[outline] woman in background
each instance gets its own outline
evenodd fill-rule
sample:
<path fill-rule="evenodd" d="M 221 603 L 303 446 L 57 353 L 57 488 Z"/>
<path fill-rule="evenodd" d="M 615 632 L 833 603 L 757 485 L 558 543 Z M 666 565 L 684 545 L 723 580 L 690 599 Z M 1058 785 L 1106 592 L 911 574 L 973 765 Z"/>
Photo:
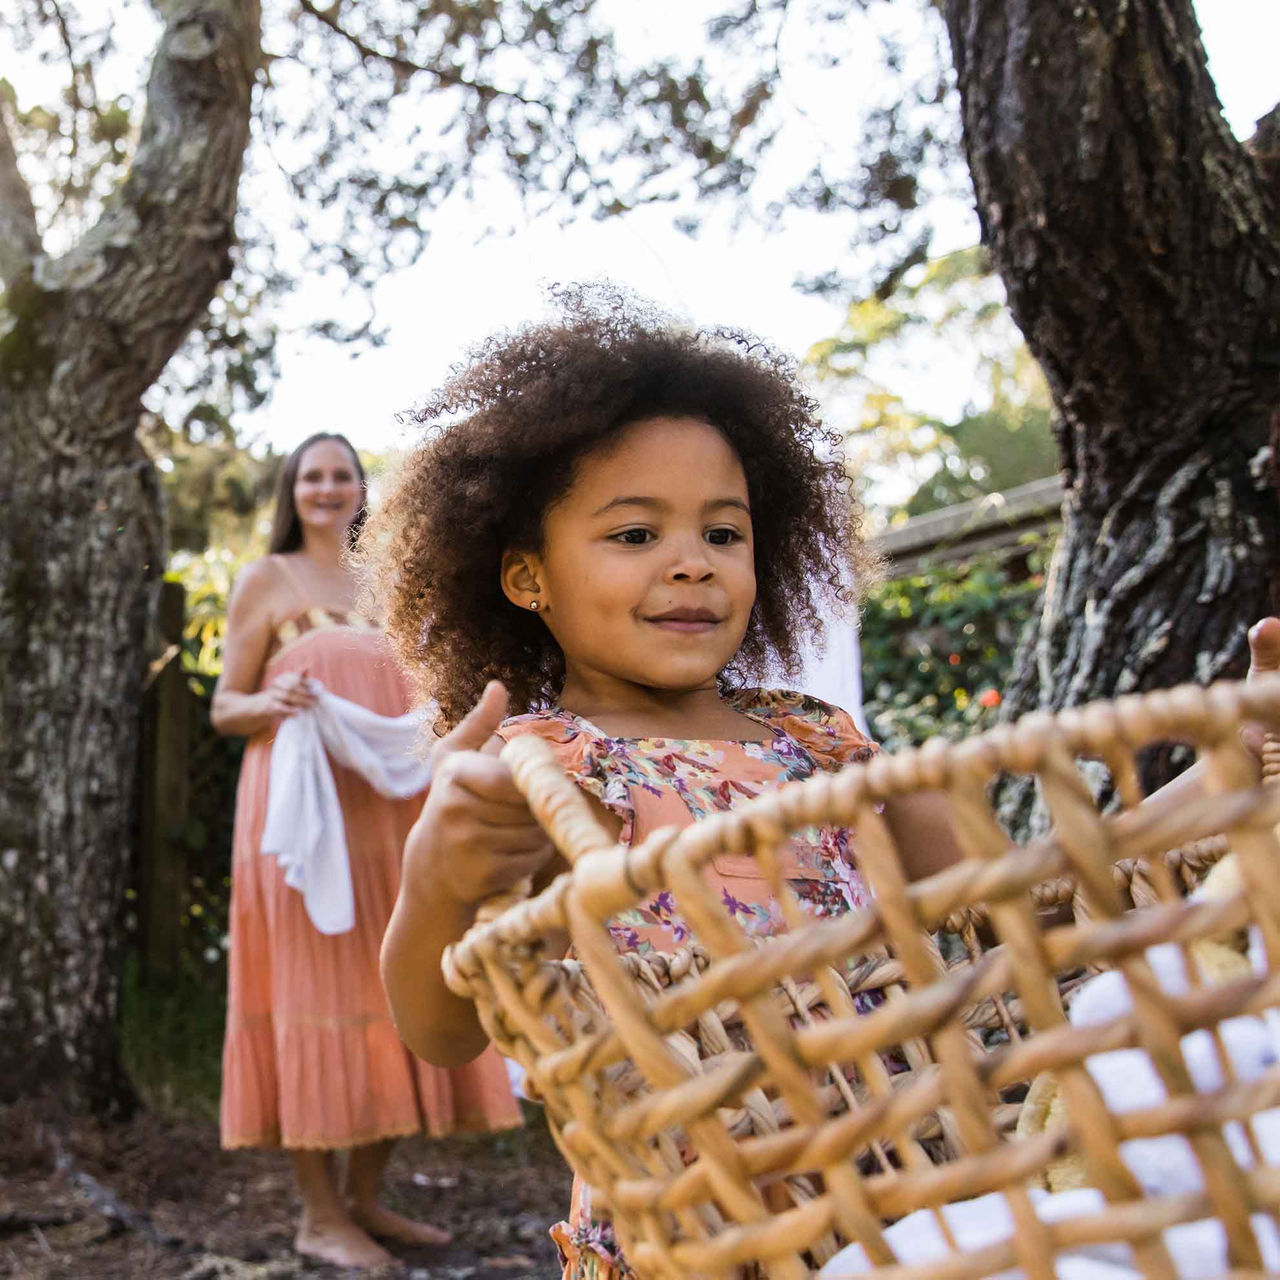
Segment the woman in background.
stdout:
<path fill-rule="evenodd" d="M 238 788 L 234 840 L 228 1011 L 224 1050 L 221 1123 L 223 1147 L 282 1147 L 289 1151 L 303 1206 L 295 1243 L 299 1253 L 342 1266 L 375 1267 L 392 1260 L 375 1237 L 415 1244 L 447 1244 L 448 1231 L 404 1218 L 379 1205 L 376 1193 L 394 1138 L 414 1133 L 509 1127 L 521 1122 L 501 1061 L 491 1050 L 467 1066 L 449 1071 L 428 1066 L 408 1053 L 394 1029 L 378 974 L 378 950 L 397 895 L 403 847 L 424 799 L 386 800 L 357 774 L 330 761 L 343 817 L 355 908 L 355 928 L 340 934 L 321 933 L 309 919 L 302 894 L 287 885 L 279 862 L 261 853 L 274 732 L 283 719 L 309 709 L 316 699 L 308 680 L 386 717 L 401 717 L 410 707 L 409 693 L 378 625 L 354 612 L 355 583 L 344 556 L 366 517 L 366 480 L 360 461 L 345 437 L 321 432 L 300 444 L 281 469 L 269 554 L 243 569 L 229 605 L 224 669 L 213 698 L 212 721 L 218 733 L 248 737 Z"/>

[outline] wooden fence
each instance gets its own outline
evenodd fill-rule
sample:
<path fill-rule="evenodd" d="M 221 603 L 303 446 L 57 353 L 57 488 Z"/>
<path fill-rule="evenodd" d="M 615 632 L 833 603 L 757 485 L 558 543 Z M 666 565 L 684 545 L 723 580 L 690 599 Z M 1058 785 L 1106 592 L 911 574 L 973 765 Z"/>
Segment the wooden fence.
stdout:
<path fill-rule="evenodd" d="M 160 653 L 150 667 L 142 708 L 138 820 L 134 867 L 136 929 L 134 937 L 144 981 L 163 980 L 192 965 L 219 970 L 226 929 L 235 792 L 242 742 L 217 736 L 208 720 L 213 678 L 184 671 L 182 654 L 185 596 L 181 583 L 166 581 L 162 586 L 157 630 Z"/>

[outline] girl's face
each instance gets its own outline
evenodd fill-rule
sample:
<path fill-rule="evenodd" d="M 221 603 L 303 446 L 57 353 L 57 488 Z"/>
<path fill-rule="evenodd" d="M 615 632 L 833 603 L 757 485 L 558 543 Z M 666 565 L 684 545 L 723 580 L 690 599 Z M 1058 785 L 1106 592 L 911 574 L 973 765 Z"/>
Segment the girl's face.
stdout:
<path fill-rule="evenodd" d="M 363 494 L 356 462 L 349 450 L 337 440 L 321 440 L 309 446 L 301 457 L 293 490 L 293 497 L 298 516 L 304 528 L 345 532 L 360 511 Z"/>
<path fill-rule="evenodd" d="M 611 681 L 669 691 L 692 690 L 712 683 L 743 642 L 756 592 L 752 530 L 746 478 L 738 457 L 721 434 L 703 421 L 686 417 L 660 417 L 630 425 L 620 436 L 581 461 L 571 490 L 545 514 L 543 552 L 537 556 L 509 554 L 504 565 L 504 588 L 512 601 L 525 607 L 536 598 L 544 620 L 565 655 L 568 680 L 604 691 Z"/>

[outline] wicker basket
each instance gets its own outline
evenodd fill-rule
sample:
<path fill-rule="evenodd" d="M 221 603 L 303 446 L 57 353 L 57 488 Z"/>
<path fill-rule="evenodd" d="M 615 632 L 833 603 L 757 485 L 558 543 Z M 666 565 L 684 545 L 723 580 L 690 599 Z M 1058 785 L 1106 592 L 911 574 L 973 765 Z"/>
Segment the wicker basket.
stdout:
<path fill-rule="evenodd" d="M 745 1267 L 776 1277 L 809 1276 L 847 1242 L 861 1243 L 877 1272 L 903 1277 L 978 1276 L 1017 1266 L 1034 1277 L 1054 1275 L 1054 1259 L 1074 1244 L 1127 1241 L 1142 1275 L 1175 1277 L 1162 1229 L 1214 1216 L 1224 1225 L 1234 1268 L 1262 1267 L 1249 1215 L 1280 1210 L 1280 1167 L 1241 1167 L 1220 1126 L 1280 1105 L 1280 1066 L 1251 1082 L 1236 1081 L 1217 1037 L 1226 1084 L 1214 1094 L 1195 1093 L 1179 1045 L 1183 1034 L 1280 1003 L 1280 843 L 1280 787 L 1261 786 L 1237 732 L 1246 719 L 1280 726 L 1280 676 L 1253 683 L 1173 690 L 1021 721 L 958 744 L 940 742 L 788 786 L 679 832 L 660 831 L 630 850 L 614 845 L 540 740 L 522 736 L 504 752 L 533 810 L 573 867 L 537 897 L 496 900 L 444 960 L 450 988 L 475 1000 L 492 1041 L 524 1067 L 565 1157 L 592 1189 L 593 1209 L 609 1213 L 631 1266 L 645 1279 L 740 1275 Z M 854 827 L 859 864 L 875 905 L 838 918 L 805 915 L 781 876 L 776 853 L 792 832 L 822 823 Z M 912 1212 L 994 1192 L 1002 1193 L 1016 1229 L 1007 1242 L 965 1253 L 949 1234 L 946 1262 L 904 1267 L 885 1238 L 885 1225 Z M 966 859 L 924 881 L 908 885 L 878 802 L 923 788 L 948 794 Z M 1269 970 L 1169 996 L 1154 980 L 1144 949 L 1161 942 L 1189 945 L 1254 926 L 1264 942 Z M 752 941 L 722 907 L 702 871 L 723 852 L 753 855 L 781 906 L 789 933 Z M 1169 739 L 1191 743 L 1207 765 L 1211 793 L 1158 820 L 1143 812 L 1134 751 Z M 1126 1138 L 1187 1134 L 1203 1175 L 1201 1193 L 1148 1197 L 1118 1153 Z M 620 911 L 671 889 L 697 943 L 672 955 L 619 955 L 605 924 Z M 1168 1100 L 1122 1116 L 1110 1113 L 1083 1060 L 1127 1045 L 1147 1050 L 1167 1090 Z M 1009 840 L 988 807 L 988 787 L 1001 772 L 1036 775 L 1054 822 L 1053 833 L 1022 848 Z M 1030 1192 L 1053 1162 L 1078 1151 L 1106 1206 L 1095 1214 L 1047 1225 L 1036 1216 Z M 1088 972 L 1118 966 L 1133 992 L 1133 1012 L 1095 1027 L 1069 1025 L 1062 994 Z M 1031 1081 L 1048 1070 L 1071 1118 L 1044 1130 L 1016 1123 Z M 1184 891 L 1229 843 L 1246 887 L 1218 901 L 1189 900 Z M 1107 765 L 1121 804 L 1101 817 L 1075 760 L 1082 755 Z M 574 959 L 553 959 L 545 939 L 569 931 Z M 872 1013 L 855 1012 L 856 992 L 884 992 Z"/>

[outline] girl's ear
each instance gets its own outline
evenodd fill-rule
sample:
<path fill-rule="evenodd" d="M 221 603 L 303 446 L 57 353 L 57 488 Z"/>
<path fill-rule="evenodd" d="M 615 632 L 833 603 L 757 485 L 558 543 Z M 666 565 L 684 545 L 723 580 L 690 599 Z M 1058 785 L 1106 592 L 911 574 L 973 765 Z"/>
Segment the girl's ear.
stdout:
<path fill-rule="evenodd" d="M 509 550 L 503 553 L 500 577 L 501 587 L 506 598 L 519 608 L 534 612 L 546 609 L 547 602 L 542 592 L 540 577 L 540 567 L 536 555 L 525 552 Z"/>

